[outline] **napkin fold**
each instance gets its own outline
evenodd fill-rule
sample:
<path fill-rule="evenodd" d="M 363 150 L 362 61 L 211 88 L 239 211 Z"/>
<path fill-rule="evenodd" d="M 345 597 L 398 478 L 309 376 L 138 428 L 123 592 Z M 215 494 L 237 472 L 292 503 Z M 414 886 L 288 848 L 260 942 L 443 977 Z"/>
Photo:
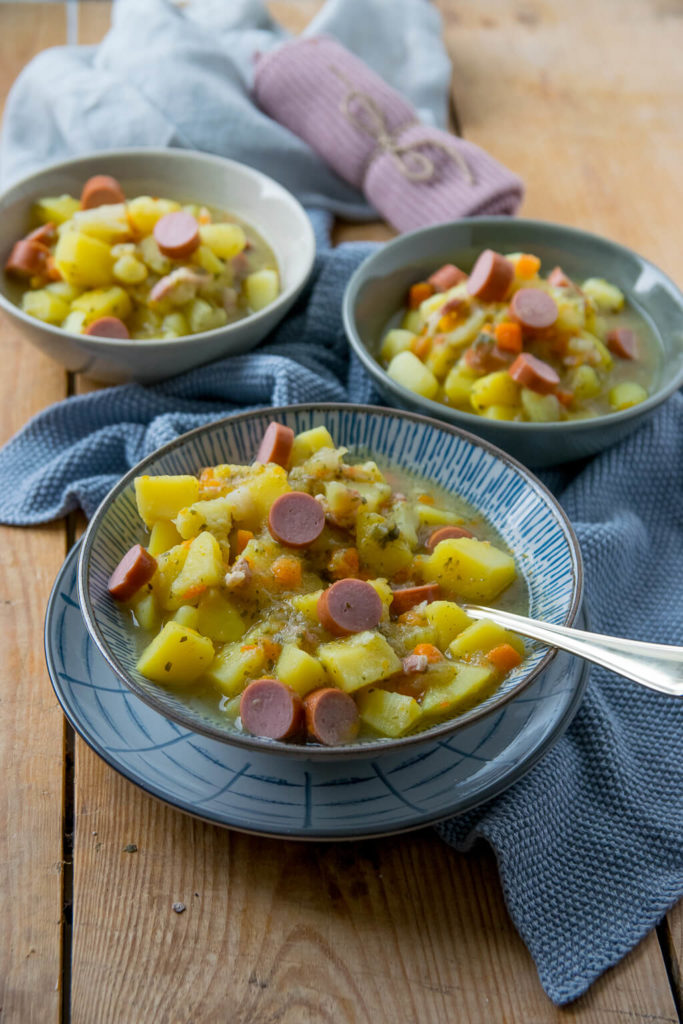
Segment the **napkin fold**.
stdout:
<path fill-rule="evenodd" d="M 571 1001 L 640 940 L 683 893 L 683 704 L 595 668 L 585 699 L 570 729 L 531 772 L 495 801 L 438 827 L 445 840 L 464 850 L 482 837 L 495 849 L 508 908 L 537 965 L 546 992 L 557 1004 Z M 116 0 L 113 29 L 100 48 L 62 48 L 41 54 L 23 72 L 9 98 L 0 155 L 5 182 L 49 161 L 94 148 L 142 144 L 195 146 L 241 159 L 273 174 L 313 205 L 354 217 L 371 212 L 359 193 L 332 173 L 302 141 L 264 116 L 248 99 L 253 50 L 267 51 L 286 37 L 255 0 L 203 0 L 178 7 L 160 0 Z M 80 506 L 90 515 L 112 485 L 143 456 L 188 429 L 246 407 L 342 399 L 358 404 L 378 401 L 370 380 L 348 351 L 340 315 L 342 292 L 351 273 L 372 248 L 367 242 L 329 248 L 330 215 L 315 212 L 319 255 L 308 287 L 287 318 L 255 352 L 223 360 L 154 386 L 127 385 L 72 398 L 44 410 L 0 451 L 0 521 L 17 525 L 45 522 Z M 682 644 L 680 609 L 683 605 L 683 397 L 677 393 L 627 440 L 591 460 L 543 474 L 573 520 L 584 553 L 588 612 L 595 631 Z M 408 97 L 425 123 L 443 127 L 449 74 L 435 10 L 422 0 L 335 0 L 326 4 L 311 31 L 336 37 Z M 395 65 L 395 50 L 411 38 L 405 66 Z"/>

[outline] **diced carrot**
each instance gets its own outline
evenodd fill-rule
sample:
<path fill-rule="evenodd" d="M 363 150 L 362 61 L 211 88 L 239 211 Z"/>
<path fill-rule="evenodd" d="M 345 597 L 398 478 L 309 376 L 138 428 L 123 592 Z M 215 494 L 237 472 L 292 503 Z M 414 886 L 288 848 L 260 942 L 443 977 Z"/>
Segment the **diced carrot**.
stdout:
<path fill-rule="evenodd" d="M 182 597 L 184 601 L 190 601 L 199 596 L 206 590 L 206 584 L 198 583 L 190 586 L 183 592 Z"/>
<path fill-rule="evenodd" d="M 412 653 L 419 656 L 422 655 L 426 656 L 429 663 L 433 663 L 441 660 L 443 656 L 436 646 L 428 643 L 417 644 Z"/>
<path fill-rule="evenodd" d="M 572 391 L 560 388 L 556 388 L 555 393 L 556 397 L 563 406 L 567 407 L 571 406 L 574 398 L 573 392 Z"/>
<path fill-rule="evenodd" d="M 211 215 L 208 211 L 204 211 L 199 214 L 197 221 L 202 225 L 211 224 Z"/>
<path fill-rule="evenodd" d="M 522 655 L 509 644 L 503 644 L 488 651 L 487 659 L 499 672 L 508 672 L 520 664 L 522 660 Z"/>
<path fill-rule="evenodd" d="M 267 637 L 265 637 L 260 641 L 260 645 L 268 661 L 275 661 L 279 657 L 282 647 L 278 642 L 274 641 Z"/>
<path fill-rule="evenodd" d="M 287 555 L 283 555 L 273 561 L 271 568 L 272 574 L 280 585 L 289 589 L 296 589 L 301 585 L 302 577 L 302 569 L 300 560 L 293 556 Z"/>
<path fill-rule="evenodd" d="M 254 538 L 254 534 L 252 531 L 244 529 L 237 529 L 236 546 L 237 554 L 241 554 L 250 540 Z"/>
<path fill-rule="evenodd" d="M 192 540 L 193 539 L 188 539 L 183 541 L 181 546 L 186 549 L 187 549 L 191 546 Z"/>
<path fill-rule="evenodd" d="M 425 620 L 423 616 L 412 609 L 410 609 L 399 616 L 397 620 L 400 625 L 419 625 L 423 624 Z"/>
<path fill-rule="evenodd" d="M 419 334 L 411 342 L 411 351 L 421 360 L 425 359 L 432 347 L 432 338 L 426 334 Z"/>
<path fill-rule="evenodd" d="M 412 574 L 412 567 L 408 566 L 401 569 L 391 576 L 392 584 L 401 584 L 407 582 L 410 578 Z"/>
<path fill-rule="evenodd" d="M 515 268 L 517 277 L 528 279 L 534 277 L 539 271 L 541 264 L 540 259 L 534 255 L 528 254 L 523 254 L 517 259 Z"/>
<path fill-rule="evenodd" d="M 259 645 L 255 643 L 251 643 L 240 646 L 240 652 L 245 653 L 257 649 Z"/>
<path fill-rule="evenodd" d="M 435 505 L 435 500 L 433 496 L 424 492 L 423 494 L 418 495 L 417 500 L 419 502 L 428 505 Z"/>
<path fill-rule="evenodd" d="M 415 284 L 410 287 L 409 292 L 408 305 L 411 310 L 419 307 L 423 301 L 431 297 L 434 292 L 433 286 L 424 280 Z"/>
<path fill-rule="evenodd" d="M 441 317 L 438 322 L 437 329 L 442 332 L 447 333 L 453 331 L 459 323 L 459 318 L 456 312 L 448 312 Z"/>
<path fill-rule="evenodd" d="M 496 325 L 495 332 L 495 337 L 498 347 L 502 350 L 519 354 L 522 350 L 522 333 L 520 325 L 511 321 L 504 321 Z"/>
<path fill-rule="evenodd" d="M 358 550 L 354 547 L 349 547 L 345 548 L 338 548 L 332 554 L 328 562 L 327 568 L 329 573 L 333 578 L 338 580 L 357 576 L 360 568 Z"/>

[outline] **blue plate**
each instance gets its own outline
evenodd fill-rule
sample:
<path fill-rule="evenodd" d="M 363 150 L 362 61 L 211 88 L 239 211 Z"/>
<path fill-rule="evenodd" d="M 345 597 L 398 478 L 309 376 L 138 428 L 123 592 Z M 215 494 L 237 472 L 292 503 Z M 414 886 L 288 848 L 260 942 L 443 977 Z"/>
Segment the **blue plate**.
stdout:
<path fill-rule="evenodd" d="M 124 777 L 170 805 L 211 823 L 261 835 L 302 839 L 351 839 L 379 836 L 418 828 L 466 811 L 502 792 L 530 769 L 564 732 L 580 704 L 589 674 L 586 663 L 559 652 L 545 672 L 520 694 L 491 714 L 459 729 L 453 736 L 397 752 L 351 761 L 313 761 L 240 749 L 179 726 L 140 701 L 106 664 L 86 629 L 78 602 L 77 577 L 78 546 L 69 554 L 57 578 L 48 604 L 45 628 L 46 661 L 55 692 L 70 723 L 93 750 Z"/>

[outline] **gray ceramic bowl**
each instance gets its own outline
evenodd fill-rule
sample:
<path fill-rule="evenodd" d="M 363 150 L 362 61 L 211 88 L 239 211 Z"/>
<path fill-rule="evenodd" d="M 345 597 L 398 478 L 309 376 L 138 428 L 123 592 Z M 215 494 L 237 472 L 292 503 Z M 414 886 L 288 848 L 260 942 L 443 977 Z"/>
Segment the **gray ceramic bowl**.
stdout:
<path fill-rule="evenodd" d="M 252 460 L 267 424 L 274 419 L 298 431 L 325 424 L 335 441 L 353 452 L 375 457 L 381 462 L 432 481 L 462 496 L 498 530 L 513 553 L 523 554 L 516 564 L 528 587 L 531 616 L 560 625 L 572 625 L 579 613 L 582 597 L 582 565 L 579 547 L 566 515 L 548 491 L 520 464 L 474 436 L 426 418 L 382 408 L 327 404 L 316 406 L 292 406 L 237 415 L 196 429 L 159 449 L 126 474 L 107 496 L 91 520 L 82 545 L 79 566 L 79 599 L 87 629 L 115 675 L 137 696 L 168 719 L 205 736 L 245 749 L 316 760 L 365 757 L 406 750 L 445 738 L 471 722 L 495 712 L 546 673 L 558 652 L 531 643 L 524 662 L 510 673 L 493 695 L 466 713 L 428 729 L 395 740 L 365 739 L 339 748 L 272 741 L 242 733 L 224 718 L 142 677 L 136 667 L 140 638 L 107 592 L 108 578 L 126 551 L 135 543 L 146 543 L 148 535 L 137 512 L 133 483 L 138 474 L 195 473 L 203 467 L 223 462 L 242 464 Z"/>
<path fill-rule="evenodd" d="M 144 194 L 158 195 L 186 202 L 202 202 L 237 214 L 255 228 L 272 247 L 280 270 L 281 293 L 271 305 L 241 320 L 210 331 L 171 340 L 126 340 L 99 338 L 70 333 L 25 314 L 18 305 L 21 289 L 0 271 L 0 305 L 30 341 L 68 369 L 105 382 L 161 380 L 218 358 L 251 350 L 270 332 L 288 311 L 308 280 L 315 254 L 315 243 L 310 221 L 298 201 L 274 180 L 240 163 L 205 153 L 176 149 L 133 149 L 101 152 L 55 164 L 19 181 L 0 197 L 0 260 L 3 265 L 15 241 L 26 233 L 31 205 L 38 197 L 64 194 L 79 195 L 83 184 L 92 174 L 109 173 L 118 179 L 128 197 Z"/>
<path fill-rule="evenodd" d="M 683 383 L 683 294 L 661 270 L 629 249 L 587 232 L 541 221 L 484 216 L 430 227 L 400 236 L 379 249 L 358 268 L 347 286 L 343 308 L 344 323 L 352 347 L 390 405 L 421 412 L 475 432 L 533 467 L 547 466 L 594 454 L 624 438 Z M 449 261 L 469 270 L 480 252 L 487 247 L 501 252 L 528 251 L 540 256 L 545 269 L 560 264 L 571 277 L 603 276 L 623 290 L 631 306 L 648 322 L 662 349 L 661 367 L 652 395 L 643 403 L 621 412 L 589 419 L 546 424 L 493 421 L 423 398 L 391 380 L 376 358 L 382 336 L 390 320 L 403 305 L 408 287 Z"/>

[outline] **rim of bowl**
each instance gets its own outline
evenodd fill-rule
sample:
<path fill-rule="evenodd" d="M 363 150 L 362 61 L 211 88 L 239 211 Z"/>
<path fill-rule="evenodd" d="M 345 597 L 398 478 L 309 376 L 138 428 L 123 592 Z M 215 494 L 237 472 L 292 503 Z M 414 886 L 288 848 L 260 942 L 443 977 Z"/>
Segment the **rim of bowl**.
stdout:
<path fill-rule="evenodd" d="M 489 217 L 470 217 L 428 226 L 400 235 L 384 244 L 357 267 L 346 286 L 342 303 L 342 317 L 347 336 L 352 348 L 365 368 L 382 386 L 400 399 L 416 404 L 432 417 L 446 417 L 445 421 L 474 430 L 482 418 L 473 413 L 457 409 L 424 397 L 395 382 L 371 354 L 361 339 L 357 330 L 354 310 L 357 294 L 369 267 L 386 250 L 418 236 L 423 237 L 449 226 L 468 225 L 491 227 L 516 225 L 553 231 L 598 243 L 638 261 L 642 267 L 654 271 L 669 287 L 683 310 L 683 293 L 671 278 L 655 264 L 632 249 L 598 234 L 571 226 L 539 219 L 493 216 Z M 665 380 L 659 388 L 643 402 L 624 410 L 577 420 L 566 420 L 555 422 L 487 421 L 487 427 L 521 434 L 535 430 L 577 433 L 594 429 L 597 422 L 619 423 L 646 413 L 659 405 L 683 385 L 683 362 L 676 376 Z M 627 297 L 637 310 L 639 305 Z"/>
<path fill-rule="evenodd" d="M 571 627 L 581 607 L 584 581 L 583 562 L 577 537 L 566 513 L 547 487 L 523 464 L 490 442 L 453 425 L 413 412 L 377 406 L 342 403 L 302 403 L 256 410 L 226 417 L 192 429 L 157 449 L 128 471 L 110 491 L 97 508 L 84 535 L 78 562 L 78 592 L 81 611 L 88 631 L 109 666 L 117 676 L 136 696 L 163 716 L 195 732 L 226 743 L 261 752 L 319 760 L 368 757 L 409 748 L 422 743 L 438 740 L 479 719 L 493 713 L 518 696 L 544 671 L 559 651 L 551 647 L 535 668 L 521 678 L 517 685 L 484 708 L 480 704 L 461 716 L 397 739 L 380 739 L 329 747 L 281 742 L 222 729 L 206 721 L 196 721 L 189 712 L 161 709 L 154 695 L 141 687 L 112 654 L 95 616 L 89 593 L 90 557 L 100 525 L 111 503 L 130 486 L 135 477 L 159 458 L 183 446 L 190 439 L 220 425 L 266 415 L 274 416 L 299 412 L 351 411 L 357 414 L 370 414 L 410 420 L 461 437 L 506 463 L 524 479 L 526 484 L 549 504 L 567 540 L 573 563 L 574 584 L 569 608 L 562 624 Z"/>
<path fill-rule="evenodd" d="M 312 270 L 316 253 L 315 235 L 310 221 L 302 205 L 297 198 L 275 179 L 248 165 L 229 158 L 196 150 L 176 148 L 137 147 L 135 148 L 91 151 L 44 167 L 15 181 L 0 194 L 0 209 L 13 192 L 49 172 L 62 170 L 95 158 L 135 158 L 149 156 L 180 161 L 214 164 L 218 167 L 238 168 L 274 187 L 293 208 L 300 217 L 304 240 L 307 244 L 309 255 L 304 269 L 297 279 L 268 306 L 232 323 L 197 334 L 183 335 L 173 339 L 124 339 L 82 335 L 42 321 L 37 322 L 44 329 L 58 338 L 64 336 L 80 340 L 89 346 L 102 342 L 107 347 L 124 349 L 129 346 L 143 346 L 147 349 L 164 348 L 171 343 L 175 348 L 195 344 L 199 337 L 203 340 L 224 335 L 247 322 L 252 323 L 265 318 L 285 304 L 304 286 Z M 0 290 L 0 306 L 33 328 L 37 319 L 27 314 Z"/>

